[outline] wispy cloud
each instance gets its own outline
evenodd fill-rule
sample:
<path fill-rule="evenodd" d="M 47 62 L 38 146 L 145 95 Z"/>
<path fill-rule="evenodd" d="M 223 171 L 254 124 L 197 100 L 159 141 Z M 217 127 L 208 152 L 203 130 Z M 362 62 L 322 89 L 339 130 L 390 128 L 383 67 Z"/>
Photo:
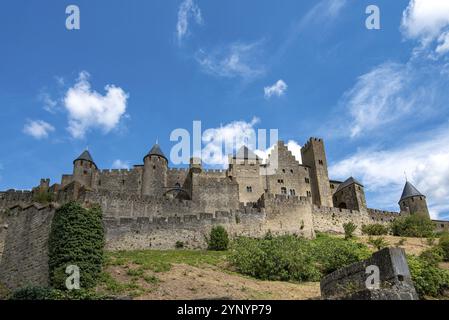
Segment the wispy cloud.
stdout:
<path fill-rule="evenodd" d="M 117 159 L 113 161 L 112 165 L 112 169 L 130 169 L 130 165 L 129 161 L 125 161 L 118 159 Z"/>
<path fill-rule="evenodd" d="M 248 79 L 257 77 L 265 73 L 265 67 L 258 61 L 261 54 L 261 47 L 262 41 L 256 41 L 258 42 L 247 43 L 239 42 L 226 46 L 220 46 L 208 52 L 204 50 L 199 50 L 196 55 L 196 59 L 204 72 L 220 77 L 231 78 L 238 77 Z"/>
<path fill-rule="evenodd" d="M 43 139 L 48 137 L 51 132 L 55 131 L 55 128 L 50 124 L 42 120 L 28 120 L 25 125 L 23 129 L 24 133 L 31 136 L 36 139 Z"/>
<path fill-rule="evenodd" d="M 77 81 L 73 87 L 69 88 L 64 98 L 64 106 L 68 113 L 69 123 L 68 130 L 73 138 L 83 138 L 88 130 L 92 128 L 100 128 L 106 133 L 117 127 L 121 119 L 125 114 L 129 96 L 122 88 L 111 85 L 105 86 L 106 94 L 102 95 L 92 89 L 89 80 L 90 75 L 85 71 L 81 72 Z"/>
<path fill-rule="evenodd" d="M 443 128 L 422 134 L 422 139 L 414 142 L 409 142 L 400 147 L 379 149 L 363 149 L 352 155 L 331 165 L 329 174 L 334 178 L 346 179 L 351 174 L 362 180 L 368 191 L 373 193 L 373 202 L 368 205 L 392 208 L 391 204 L 398 202 L 405 182 L 404 172 L 406 172 L 409 178 L 427 198 L 432 215 L 435 219 L 442 213 L 449 211 L 449 187 L 448 183 L 449 179 L 449 130 L 447 125 Z"/>
<path fill-rule="evenodd" d="M 56 108 L 58 104 L 57 100 L 53 99 L 49 93 L 45 92 L 42 91 L 39 95 L 38 97 L 39 101 L 43 103 L 43 107 L 46 111 L 51 113 L 55 113 L 56 109 Z"/>
<path fill-rule="evenodd" d="M 177 38 L 180 43 L 184 37 L 188 35 L 189 29 L 189 21 L 192 17 L 197 24 L 202 24 L 203 20 L 200 8 L 195 4 L 193 0 L 184 0 L 181 4 L 178 11 L 177 32 Z"/>
<path fill-rule="evenodd" d="M 276 83 L 271 86 L 265 87 L 264 90 L 264 97 L 268 99 L 274 96 L 280 97 L 280 96 L 284 95 L 287 90 L 288 87 L 286 83 L 282 80 L 278 80 Z"/>

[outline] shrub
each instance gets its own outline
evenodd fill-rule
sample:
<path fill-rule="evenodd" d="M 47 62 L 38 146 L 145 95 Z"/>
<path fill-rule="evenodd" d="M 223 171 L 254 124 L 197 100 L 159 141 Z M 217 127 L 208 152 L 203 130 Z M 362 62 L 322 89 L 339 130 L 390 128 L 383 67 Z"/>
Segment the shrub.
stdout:
<path fill-rule="evenodd" d="M 13 292 L 9 298 L 11 300 L 93 300 L 108 299 L 108 297 L 101 295 L 99 295 L 93 291 L 87 290 L 82 290 L 64 291 L 47 287 L 32 286 L 28 286 L 17 290 Z"/>
<path fill-rule="evenodd" d="M 217 226 L 213 227 L 207 240 L 208 248 L 208 250 L 221 251 L 227 250 L 229 245 L 229 239 L 228 234 L 224 227 L 220 226 Z"/>
<path fill-rule="evenodd" d="M 47 191 L 40 191 L 33 194 L 33 201 L 42 204 L 46 204 L 51 202 L 54 201 L 54 194 Z"/>
<path fill-rule="evenodd" d="M 239 272 L 263 280 L 277 280 L 288 281 L 292 280 L 299 281 L 316 281 L 320 279 L 320 274 L 307 247 L 307 241 L 293 236 L 282 236 L 277 237 L 258 239 L 243 237 L 237 238 L 233 244 L 229 259 Z"/>
<path fill-rule="evenodd" d="M 241 237 L 234 241 L 229 258 L 231 263 L 235 266 L 238 271 L 244 274 L 265 280 L 300 281 L 318 281 L 322 275 L 332 272 L 342 267 L 369 257 L 370 253 L 366 246 L 349 240 L 345 240 L 321 235 L 313 240 L 307 240 L 293 236 L 281 236 L 275 237 L 270 235 L 262 239 L 256 239 L 245 237 Z"/>
<path fill-rule="evenodd" d="M 407 216 L 398 218 L 391 223 L 391 228 L 393 235 L 397 236 L 408 237 L 430 237 L 434 235 L 434 224 L 429 218 L 423 217 L 419 215 L 409 215 Z"/>
<path fill-rule="evenodd" d="M 409 267 L 414 284 L 418 294 L 422 299 L 426 296 L 435 297 L 441 296 L 446 289 L 449 288 L 449 273 L 445 270 L 439 269 L 438 267 L 422 258 L 414 256 L 408 256 L 407 258 Z"/>
<path fill-rule="evenodd" d="M 422 252 L 419 257 L 429 263 L 433 265 L 438 266 L 439 263 L 443 261 L 444 257 L 444 253 L 441 247 L 437 246 L 436 246 Z"/>
<path fill-rule="evenodd" d="M 380 250 L 388 246 L 389 244 L 383 237 L 373 238 L 370 236 L 368 240 L 368 243 L 372 245 L 372 246 L 378 250 Z"/>
<path fill-rule="evenodd" d="M 443 260 L 447 262 L 448 260 L 449 262 L 449 235 L 447 234 L 441 237 L 439 241 L 439 246 L 441 249 L 443 256 Z"/>
<path fill-rule="evenodd" d="M 14 291 L 10 297 L 10 300 L 52 300 L 56 299 L 57 295 L 56 290 L 50 288 L 44 287 L 32 286 L 28 286 Z"/>
<path fill-rule="evenodd" d="M 363 234 L 371 236 L 375 236 L 386 235 L 389 233 L 389 228 L 381 224 L 372 224 L 368 225 L 363 225 L 361 230 Z"/>
<path fill-rule="evenodd" d="M 343 267 L 370 257 L 371 254 L 366 245 L 350 240 L 345 240 L 325 235 L 319 235 L 315 240 L 308 241 L 310 254 L 313 258 L 322 274 L 328 274 Z"/>
<path fill-rule="evenodd" d="M 401 238 L 396 244 L 396 246 L 401 246 L 405 244 L 407 240 L 406 238 Z"/>
<path fill-rule="evenodd" d="M 85 289 L 94 287 L 102 269 L 103 260 L 104 232 L 102 224 L 102 217 L 101 208 L 97 206 L 87 210 L 75 202 L 71 202 L 63 206 L 56 211 L 53 221 L 49 238 L 49 263 L 50 281 L 52 286 L 57 289 L 65 289 L 65 281 L 68 276 L 65 272 L 67 266 L 72 265 L 78 266 L 80 270 L 80 284 L 81 288 Z"/>
<path fill-rule="evenodd" d="M 345 239 L 349 239 L 353 237 L 353 234 L 357 227 L 354 223 L 351 222 L 343 224 L 343 226 L 345 234 Z"/>
<path fill-rule="evenodd" d="M 175 245 L 176 249 L 180 249 L 184 248 L 184 242 L 182 241 L 177 241 Z"/>

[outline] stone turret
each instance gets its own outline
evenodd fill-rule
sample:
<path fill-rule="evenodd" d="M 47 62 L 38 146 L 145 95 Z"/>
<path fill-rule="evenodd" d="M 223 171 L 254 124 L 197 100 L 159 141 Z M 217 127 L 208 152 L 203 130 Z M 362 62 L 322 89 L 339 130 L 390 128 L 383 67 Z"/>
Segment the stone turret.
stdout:
<path fill-rule="evenodd" d="M 165 191 L 167 184 L 167 180 L 168 160 L 162 151 L 159 145 L 156 143 L 145 157 L 144 160 L 144 166 L 142 184 L 142 195 L 158 196 L 162 196 Z"/>
<path fill-rule="evenodd" d="M 92 187 L 93 179 L 95 173 L 98 169 L 93 159 L 88 150 L 85 150 L 79 157 L 74 160 L 73 165 L 74 163 L 73 174 L 73 181 L 79 182 L 82 185 L 88 187 Z"/>
<path fill-rule="evenodd" d="M 333 196 L 333 201 L 334 207 L 344 209 L 348 209 L 355 210 L 359 211 L 367 208 L 364 190 L 364 186 L 358 181 L 352 177 L 351 177 L 341 184 L 339 186 Z"/>
<path fill-rule="evenodd" d="M 404 188 L 400 201 L 399 199 L 399 204 L 402 211 L 408 211 L 412 214 L 420 215 L 425 217 L 430 218 L 430 216 L 425 196 L 416 189 L 417 188 L 407 181 Z"/>

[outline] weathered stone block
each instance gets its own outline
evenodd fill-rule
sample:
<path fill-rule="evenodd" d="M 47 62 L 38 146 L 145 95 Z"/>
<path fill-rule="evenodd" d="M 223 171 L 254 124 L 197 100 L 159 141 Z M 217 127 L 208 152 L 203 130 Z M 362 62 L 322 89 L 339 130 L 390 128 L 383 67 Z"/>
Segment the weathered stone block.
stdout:
<path fill-rule="evenodd" d="M 417 300 L 418 296 L 413 284 L 407 262 L 404 250 L 400 248 L 386 248 L 373 254 L 371 258 L 351 265 L 336 271 L 324 277 L 321 281 L 321 294 L 323 299 L 358 300 Z M 378 288 L 373 288 L 371 281 L 367 282 L 367 280 L 375 278 L 375 272 L 372 276 L 369 270 L 373 268 L 378 268 Z"/>

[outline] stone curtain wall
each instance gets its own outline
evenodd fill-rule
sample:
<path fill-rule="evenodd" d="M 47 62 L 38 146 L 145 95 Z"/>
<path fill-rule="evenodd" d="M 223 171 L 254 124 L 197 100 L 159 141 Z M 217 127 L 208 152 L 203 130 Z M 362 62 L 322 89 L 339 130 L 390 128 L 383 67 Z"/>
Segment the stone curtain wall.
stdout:
<path fill-rule="evenodd" d="M 7 227 L 6 220 L 6 210 L 4 211 L 0 210 L 0 264 L 2 260 L 2 256 L 4 251 L 4 247 L 6 235 Z"/>
<path fill-rule="evenodd" d="M 31 191 L 10 190 L 5 192 L 0 192 L 0 209 L 7 209 L 12 206 L 20 203 L 24 204 L 28 204 L 32 202 L 33 198 L 33 195 Z"/>
<path fill-rule="evenodd" d="M 12 207 L 6 219 L 8 227 L 6 234 L 4 249 L 0 265 L 0 282 L 11 289 L 17 288 L 31 284 L 44 286 L 48 284 L 48 241 L 52 220 L 56 209 L 51 205 L 43 207 L 35 205 L 25 207 L 19 206 Z"/>
<path fill-rule="evenodd" d="M 343 209 L 327 207 L 320 207 L 313 205 L 313 220 L 314 230 L 320 232 L 333 233 L 344 234 L 343 224 L 351 222 L 355 224 L 357 228 L 354 233 L 360 236 L 361 232 L 362 225 L 366 225 L 371 223 L 370 217 L 366 211 L 359 211 L 347 209 Z"/>

